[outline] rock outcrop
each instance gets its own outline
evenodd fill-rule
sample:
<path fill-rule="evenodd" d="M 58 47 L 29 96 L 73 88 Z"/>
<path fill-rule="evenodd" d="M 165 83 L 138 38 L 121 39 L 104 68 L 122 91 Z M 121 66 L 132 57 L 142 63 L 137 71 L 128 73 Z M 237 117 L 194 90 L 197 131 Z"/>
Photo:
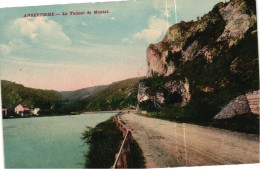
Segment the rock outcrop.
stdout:
<path fill-rule="evenodd" d="M 189 102 L 191 98 L 189 86 L 189 82 L 188 79 L 185 78 L 185 81 L 179 80 L 181 81 L 167 81 L 169 82 L 165 83 L 165 87 L 168 91 L 168 92 L 172 94 L 176 93 L 180 95 L 182 98 L 181 97 L 182 103 L 183 105 L 184 103 L 184 105 L 188 103 Z"/>
<path fill-rule="evenodd" d="M 162 42 L 150 45 L 147 50 L 148 76 L 159 75 L 168 76 L 174 72 L 179 66 L 172 60 L 177 59 L 183 63 L 190 61 L 199 56 L 206 58 L 208 62 L 212 62 L 213 58 L 217 56 L 223 50 L 237 44 L 245 35 L 247 31 L 255 25 L 257 20 L 254 11 L 248 7 L 248 1 L 254 1 L 252 0 L 232 0 L 228 3 L 220 3 L 216 5 L 212 11 L 204 16 L 199 21 L 182 22 L 169 28 L 168 32 Z M 249 33 L 256 34 L 256 28 Z"/>
<path fill-rule="evenodd" d="M 218 41 L 227 41 L 229 46 L 230 47 L 237 44 L 239 40 L 241 40 L 250 27 L 252 27 L 256 22 L 256 15 L 252 15 L 248 12 L 247 1 L 241 0 L 233 0 L 225 6 L 219 10 L 221 15 L 222 15 L 226 23 L 225 30 L 217 40 Z"/>
<path fill-rule="evenodd" d="M 145 89 L 141 92 L 145 93 L 145 90 L 153 91 L 154 97 L 160 93 L 161 100 L 164 100 L 162 106 L 169 106 L 171 108 L 182 105 L 183 109 L 174 108 L 176 115 L 170 118 L 179 118 L 178 110 L 186 111 L 185 118 L 189 120 L 212 120 L 213 117 L 220 118 L 229 118 L 236 115 L 251 112 L 259 115 L 259 100 L 254 92 L 250 94 L 248 91 L 254 91 L 259 90 L 259 72 L 257 42 L 257 32 L 256 5 L 254 0 L 231 0 L 226 3 L 221 2 L 215 5 L 211 11 L 200 18 L 196 21 L 181 22 L 170 27 L 166 35 L 162 41 L 158 43 L 149 45 L 147 52 L 147 57 L 148 71 L 147 76 L 148 80 Z M 155 85 L 150 85 L 153 81 L 158 87 L 158 92 L 154 92 Z M 158 79 L 163 81 L 163 84 L 159 84 Z M 233 97 L 237 99 L 232 101 Z M 158 99 L 155 99 L 159 105 Z M 225 106 L 226 102 L 230 104 Z"/>
<path fill-rule="evenodd" d="M 220 111 L 220 113 L 215 116 L 214 119 L 226 119 L 234 117 L 237 115 L 245 114 L 250 112 L 250 109 L 247 98 L 244 96 L 240 96 L 233 100 L 226 106 Z"/>
<path fill-rule="evenodd" d="M 254 91 L 238 97 L 234 100 L 233 100 L 224 107 L 214 118 L 215 119 L 226 119 L 234 117 L 238 115 L 240 115 L 248 113 L 252 113 L 260 115 L 259 114 L 259 91 Z"/>

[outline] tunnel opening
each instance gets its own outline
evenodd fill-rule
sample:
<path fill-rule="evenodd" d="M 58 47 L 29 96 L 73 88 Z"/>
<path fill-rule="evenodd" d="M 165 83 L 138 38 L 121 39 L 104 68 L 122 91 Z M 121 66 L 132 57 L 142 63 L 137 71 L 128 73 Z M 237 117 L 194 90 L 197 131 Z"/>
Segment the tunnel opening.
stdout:
<path fill-rule="evenodd" d="M 181 95 L 182 94 L 180 94 L 176 92 L 175 92 L 171 94 L 170 94 L 168 98 L 168 104 L 171 104 L 182 103 L 183 99 Z"/>

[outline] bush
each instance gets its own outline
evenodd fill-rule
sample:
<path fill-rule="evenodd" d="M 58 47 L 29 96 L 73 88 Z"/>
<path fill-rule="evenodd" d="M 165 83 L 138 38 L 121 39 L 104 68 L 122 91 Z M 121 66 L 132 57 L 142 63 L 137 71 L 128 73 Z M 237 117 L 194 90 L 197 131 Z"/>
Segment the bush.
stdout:
<path fill-rule="evenodd" d="M 70 115 L 79 115 L 79 112 L 70 112 Z"/>
<path fill-rule="evenodd" d="M 85 168 L 110 168 L 113 164 L 115 160 L 115 155 L 119 150 L 121 143 L 123 139 L 122 133 L 118 130 L 116 126 L 113 122 L 112 119 L 111 119 L 97 125 L 94 129 L 89 127 L 88 128 L 83 134 L 83 135 L 82 139 L 89 145 L 89 152 L 84 156 L 86 157 Z"/>
<path fill-rule="evenodd" d="M 145 110 L 149 112 L 153 112 L 157 111 L 155 106 L 153 102 L 150 100 L 145 100 L 147 101 L 142 101 L 139 105 L 139 106 L 141 110 Z"/>
<path fill-rule="evenodd" d="M 253 134 L 259 134 L 259 115 L 249 113 L 247 114 L 243 114 L 229 119 L 215 120 L 211 125 L 215 127 L 232 130 L 240 132 L 248 133 Z"/>
<path fill-rule="evenodd" d="M 112 119 L 110 119 L 97 125 L 95 128 L 87 127 L 87 130 L 83 133 L 83 137 L 82 138 L 89 146 L 89 152 L 84 156 L 86 157 L 85 168 L 109 168 L 114 164 L 115 158 L 116 153 L 118 153 L 120 147 L 123 139 L 123 135 L 122 134 L 117 128 L 115 124 Z M 132 157 L 131 162 L 129 165 L 129 168 L 145 168 L 145 162 L 142 151 L 138 144 L 134 139 L 130 144 L 131 156 Z"/>

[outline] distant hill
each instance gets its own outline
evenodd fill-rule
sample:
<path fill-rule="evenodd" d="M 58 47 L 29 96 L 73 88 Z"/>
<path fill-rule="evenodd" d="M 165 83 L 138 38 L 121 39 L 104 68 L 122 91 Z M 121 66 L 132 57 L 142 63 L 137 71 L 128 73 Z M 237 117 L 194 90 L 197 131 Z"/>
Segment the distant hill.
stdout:
<path fill-rule="evenodd" d="M 2 93 L 2 104 L 8 108 L 8 111 L 13 113 L 15 107 L 19 104 L 24 104 L 30 107 L 36 107 L 41 109 L 42 115 L 52 115 L 69 114 L 72 112 L 95 111 L 106 110 L 112 110 L 128 108 L 131 106 L 136 106 L 137 102 L 138 85 L 140 80 L 144 78 L 133 78 L 106 85 L 86 88 L 74 91 L 58 92 L 59 91 L 37 89 L 25 87 L 23 85 L 8 81 L 4 80 L 1 81 Z"/>
<path fill-rule="evenodd" d="M 115 82 L 98 91 L 93 93 L 86 98 L 79 101 L 74 102 L 73 106 L 72 104 L 74 110 L 83 111 L 91 111 L 110 110 L 114 110 L 128 108 L 131 106 L 136 106 L 137 104 L 137 97 L 139 81 L 144 78 L 142 77 L 138 77 L 140 78 L 133 78 L 117 82 Z"/>
<path fill-rule="evenodd" d="M 81 100 L 90 96 L 91 95 L 92 95 L 101 90 L 107 87 L 107 85 L 101 85 L 103 86 L 98 86 L 86 88 L 81 89 L 73 91 L 65 91 L 59 92 L 64 98 L 70 101 Z"/>
<path fill-rule="evenodd" d="M 23 85 L 8 81 L 4 80 L 1 81 L 2 97 L 2 105 L 6 106 L 9 112 L 15 111 L 14 110 L 14 108 L 19 104 L 24 104 L 30 107 L 35 107 L 39 108 L 43 111 L 45 111 L 50 110 L 52 106 L 53 107 L 60 103 L 62 100 L 62 95 L 57 92 L 58 91 L 51 90 L 47 90 L 37 89 L 25 87 Z"/>

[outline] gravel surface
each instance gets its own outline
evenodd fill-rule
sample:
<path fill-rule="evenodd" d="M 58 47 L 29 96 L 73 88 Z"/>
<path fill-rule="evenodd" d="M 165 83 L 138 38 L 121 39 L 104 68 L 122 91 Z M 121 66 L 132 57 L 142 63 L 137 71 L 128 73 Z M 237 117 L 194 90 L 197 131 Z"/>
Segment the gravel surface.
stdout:
<path fill-rule="evenodd" d="M 210 165 L 233 164 L 259 163 L 259 138 L 255 135 L 251 135 L 208 127 L 206 127 L 183 123 L 179 123 L 158 119 L 145 117 L 132 113 L 120 115 L 120 117 L 129 129 L 132 130 L 133 136 L 143 151 L 146 162 L 146 168 L 153 168 L 170 167 L 181 166 L 197 166 Z"/>

